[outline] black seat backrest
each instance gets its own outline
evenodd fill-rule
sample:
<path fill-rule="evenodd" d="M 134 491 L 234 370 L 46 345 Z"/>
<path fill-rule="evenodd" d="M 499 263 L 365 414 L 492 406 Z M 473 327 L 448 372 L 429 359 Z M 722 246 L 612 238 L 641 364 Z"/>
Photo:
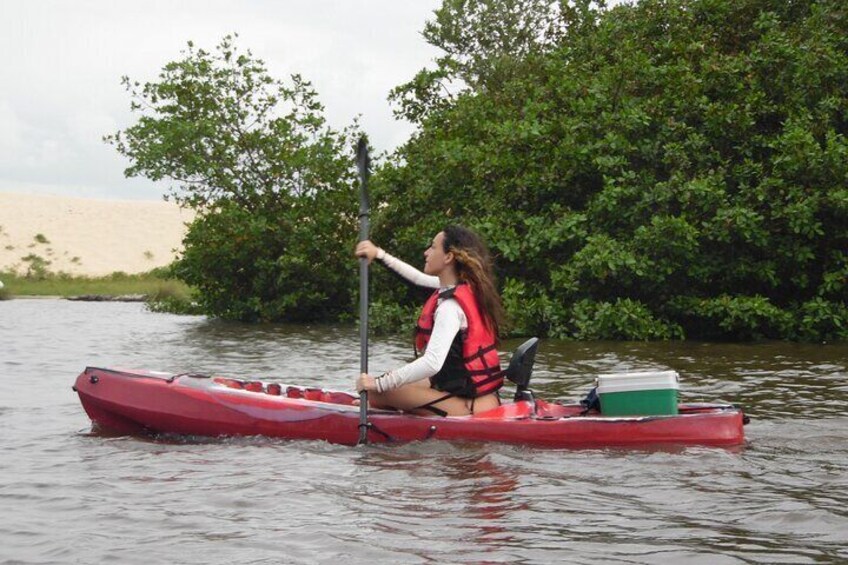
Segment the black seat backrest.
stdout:
<path fill-rule="evenodd" d="M 536 353 L 538 346 L 539 338 L 532 337 L 517 348 L 512 357 L 506 372 L 506 377 L 517 386 L 517 391 L 522 391 L 528 388 L 531 376 Z"/>

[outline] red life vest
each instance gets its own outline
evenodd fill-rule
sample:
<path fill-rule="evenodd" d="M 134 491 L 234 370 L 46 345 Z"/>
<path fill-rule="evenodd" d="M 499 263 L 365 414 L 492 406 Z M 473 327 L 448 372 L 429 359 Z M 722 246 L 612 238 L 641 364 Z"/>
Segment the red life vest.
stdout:
<path fill-rule="evenodd" d="M 434 388 L 468 398 L 473 398 L 494 392 L 502 386 L 504 380 L 496 347 L 496 339 L 482 317 L 476 298 L 468 284 L 460 284 L 455 287 L 444 291 L 437 290 L 429 298 L 423 308 L 416 327 L 415 344 L 416 354 L 424 350 L 429 342 L 434 324 L 434 316 L 439 299 L 453 298 L 457 301 L 466 316 L 468 327 L 458 333 L 442 368 L 435 376 L 431 377 L 431 383 Z"/>

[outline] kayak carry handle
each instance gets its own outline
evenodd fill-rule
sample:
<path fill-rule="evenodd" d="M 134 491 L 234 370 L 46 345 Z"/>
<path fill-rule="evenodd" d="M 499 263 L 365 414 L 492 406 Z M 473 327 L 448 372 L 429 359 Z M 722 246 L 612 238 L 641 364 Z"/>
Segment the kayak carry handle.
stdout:
<path fill-rule="evenodd" d="M 526 341 L 515 350 L 511 359 L 505 375 L 510 381 L 516 385 L 515 401 L 522 400 L 533 400 L 532 392 L 528 390 L 530 379 L 532 374 L 532 370 L 540 338 L 534 337 Z"/>

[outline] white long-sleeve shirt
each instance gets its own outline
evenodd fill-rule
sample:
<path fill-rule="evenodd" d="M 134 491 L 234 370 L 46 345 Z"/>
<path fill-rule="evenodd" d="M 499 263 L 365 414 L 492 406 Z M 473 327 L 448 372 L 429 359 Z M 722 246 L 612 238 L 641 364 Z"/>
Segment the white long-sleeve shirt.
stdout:
<path fill-rule="evenodd" d="M 452 344 L 458 332 L 468 327 L 467 319 L 458 302 L 452 298 L 444 299 L 439 298 L 434 315 L 434 324 L 428 344 L 423 355 L 410 363 L 388 372 L 377 378 L 378 393 L 394 389 L 409 383 L 432 377 L 442 368 Z M 440 289 L 440 282 L 438 277 L 426 274 L 380 249 L 377 256 L 385 265 L 413 284 L 427 288 Z"/>

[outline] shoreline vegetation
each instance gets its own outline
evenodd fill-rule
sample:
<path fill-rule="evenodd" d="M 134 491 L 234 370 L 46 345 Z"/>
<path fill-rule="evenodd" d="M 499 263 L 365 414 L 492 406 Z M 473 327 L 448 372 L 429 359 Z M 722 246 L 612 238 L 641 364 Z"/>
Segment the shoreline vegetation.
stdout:
<path fill-rule="evenodd" d="M 447 54 L 390 93 L 396 114 L 419 129 L 396 150 L 372 162 L 372 238 L 395 255 L 412 261 L 437 228 L 457 222 L 477 231 L 490 247 L 509 323 L 504 335 L 586 340 L 835 341 L 848 338 L 848 118 L 843 110 L 848 104 L 848 14 L 834 2 L 764 0 L 648 0 L 609 7 L 589 1 L 526 0 L 473 3 L 444 1 L 423 30 L 424 39 Z M 230 34 L 209 50 L 188 42 L 179 59 L 165 64 L 154 83 L 122 78 L 138 122 L 104 137 L 130 164 L 124 175 L 171 182 L 168 206 L 64 204 L 45 215 L 45 202 L 0 203 L 0 269 L 44 280 L 31 287 L 10 283 L 9 294 L 146 294 L 153 311 L 194 312 L 232 321 L 310 323 L 353 321 L 358 287 L 354 260 L 358 191 L 351 150 L 364 134 L 358 120 L 339 130 L 327 124 L 317 90 L 299 73 L 279 80 Z M 371 280 L 370 330 L 394 333 L 412 324 L 423 297 L 379 268 Z M 158 280 L 139 290 L 128 279 L 116 287 L 101 283 L 72 284 L 78 274 L 120 280 L 111 270 L 137 273 L 163 267 L 153 278 L 179 278 L 185 286 L 177 293 Z"/>
<path fill-rule="evenodd" d="M 445 54 L 388 95 L 396 116 L 418 127 L 407 141 L 371 164 L 371 237 L 400 258 L 420 257 L 422 243 L 447 224 L 462 223 L 483 236 L 496 260 L 496 274 L 510 323 L 507 334 L 581 340 L 765 340 L 831 341 L 848 339 L 848 187 L 848 122 L 844 109 L 848 100 L 848 18 L 840 3 L 809 0 L 648 0 L 611 6 L 586 0 L 505 0 L 462 2 L 444 1 L 421 31 L 425 40 Z M 196 300 L 206 315 L 244 322 L 331 322 L 351 319 L 358 287 L 350 251 L 355 245 L 357 184 L 351 151 L 364 133 L 358 120 L 341 129 L 329 126 L 317 91 L 303 75 L 278 79 L 230 34 L 209 50 L 191 43 L 150 82 L 122 79 L 138 121 L 103 138 L 130 163 L 125 175 L 170 181 L 169 198 L 197 214 L 184 236 L 177 274 L 196 290 Z M 377 268 L 371 285 L 373 319 L 395 322 L 423 298 Z"/>
<path fill-rule="evenodd" d="M 61 298 L 73 300 L 100 301 L 144 301 L 152 311 L 166 311 L 176 313 L 197 313 L 193 298 L 193 291 L 190 286 L 172 276 L 167 267 L 154 269 L 145 273 L 131 274 L 117 271 L 105 276 L 87 276 L 73 275 L 62 272 L 57 273 L 45 272 L 36 277 L 7 271 L 0 273 L 0 279 L 3 285 L 0 289 L 0 300 L 6 300 L 22 298 Z"/>

